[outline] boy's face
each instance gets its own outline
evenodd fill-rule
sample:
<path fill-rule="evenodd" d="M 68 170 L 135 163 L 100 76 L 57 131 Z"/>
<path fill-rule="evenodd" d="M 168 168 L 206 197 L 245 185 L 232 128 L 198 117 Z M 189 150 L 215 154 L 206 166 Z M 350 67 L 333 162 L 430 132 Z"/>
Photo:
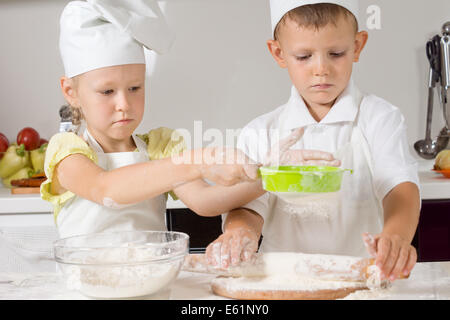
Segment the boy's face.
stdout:
<path fill-rule="evenodd" d="M 361 32 L 355 34 L 354 26 L 349 19 L 342 17 L 337 21 L 337 25 L 330 23 L 320 29 L 299 27 L 297 23 L 289 19 L 279 28 L 279 40 L 268 40 L 268 47 L 275 59 L 282 68 L 286 68 L 295 87 L 308 105 L 332 106 L 337 98 L 347 86 L 351 76 L 353 63 L 359 61 L 359 56 L 367 40 L 367 32 Z"/>
<path fill-rule="evenodd" d="M 128 139 L 141 122 L 144 114 L 145 96 L 145 64 L 130 64 L 101 68 L 87 72 L 76 77 L 76 84 L 74 90 L 75 106 L 80 107 L 89 129 L 93 133 L 95 132 L 97 137 L 101 137 L 111 140 L 121 140 Z"/>

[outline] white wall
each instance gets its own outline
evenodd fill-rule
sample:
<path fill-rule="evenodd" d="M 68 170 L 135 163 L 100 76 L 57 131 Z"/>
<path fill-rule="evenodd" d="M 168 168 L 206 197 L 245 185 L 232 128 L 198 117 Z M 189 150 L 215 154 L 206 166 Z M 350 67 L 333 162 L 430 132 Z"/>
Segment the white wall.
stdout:
<path fill-rule="evenodd" d="M 203 120 L 203 131 L 209 128 L 217 128 L 221 130 L 240 128 L 257 116 L 270 110 L 288 100 L 290 85 L 286 72 L 278 68 L 267 51 L 265 41 L 270 37 L 269 0 L 166 0 L 165 9 L 169 22 L 177 32 L 177 39 L 170 53 L 158 58 L 149 83 L 148 105 L 144 119 L 138 131 L 145 131 L 152 127 L 165 126 L 193 130 L 195 120 Z M 26 126 L 33 126 L 47 139 L 58 130 L 58 109 L 64 102 L 59 89 L 59 77 L 64 73 L 58 50 L 59 16 L 67 1 L 49 0 L 0 0 L 0 130 L 13 141 L 19 129 Z M 369 30 L 370 39 L 360 62 L 355 68 L 355 79 L 363 90 L 377 94 L 398 106 L 404 112 L 409 129 L 408 134 L 411 145 L 418 139 L 424 138 L 427 92 L 428 64 L 425 53 L 425 42 L 433 35 L 439 32 L 443 23 L 450 20 L 450 0 L 419 1 L 397 0 L 361 0 L 361 22 L 365 28 L 365 9 L 373 3 L 381 8 L 381 30 Z M 433 129 L 434 136 L 443 126 L 441 112 L 436 102 Z"/>

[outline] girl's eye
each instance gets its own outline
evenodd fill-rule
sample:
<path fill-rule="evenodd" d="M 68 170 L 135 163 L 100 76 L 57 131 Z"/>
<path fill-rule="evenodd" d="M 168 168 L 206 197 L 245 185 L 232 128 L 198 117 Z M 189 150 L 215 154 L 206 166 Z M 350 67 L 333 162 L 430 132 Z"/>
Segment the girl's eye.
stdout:
<path fill-rule="evenodd" d="M 107 89 L 109 90 L 102 91 L 100 92 L 104 95 L 109 95 L 113 93 L 115 91 L 111 89 Z"/>
<path fill-rule="evenodd" d="M 128 90 L 133 91 L 137 91 L 142 87 L 136 86 L 134 87 L 132 87 Z"/>

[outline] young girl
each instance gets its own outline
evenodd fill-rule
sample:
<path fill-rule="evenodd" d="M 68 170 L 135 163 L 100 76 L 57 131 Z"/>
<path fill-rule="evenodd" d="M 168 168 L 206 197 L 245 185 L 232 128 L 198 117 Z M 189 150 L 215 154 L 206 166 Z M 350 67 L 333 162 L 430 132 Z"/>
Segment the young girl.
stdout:
<path fill-rule="evenodd" d="M 50 139 L 45 162 L 45 170 L 48 180 L 41 186 L 41 197 L 54 205 L 54 216 L 60 237 L 115 230 L 165 230 L 165 208 L 168 192 L 175 199 L 180 198 L 187 206 L 200 215 L 211 216 L 218 215 L 240 206 L 263 194 L 261 182 L 257 180 L 257 165 L 250 163 L 248 158 L 236 150 L 216 148 L 210 149 L 184 150 L 183 140 L 171 140 L 173 130 L 162 128 L 152 130 L 146 135 L 133 134 L 143 118 L 145 99 L 145 69 L 144 46 L 159 53 L 167 51 L 172 41 L 173 36 L 166 24 L 156 2 L 115 1 L 122 7 L 112 7 L 99 0 L 71 1 L 62 12 L 61 21 L 60 49 L 65 69 L 65 76 L 61 78 L 62 93 L 73 109 L 85 122 L 86 128 L 81 137 L 69 132 L 57 134 Z M 328 160 L 332 155 L 319 153 L 316 157 Z M 193 162 L 208 156 L 209 161 Z M 203 180 L 207 179 L 217 184 L 212 186 Z"/>
<path fill-rule="evenodd" d="M 194 158 L 217 150 L 204 150 L 184 151 L 183 140 L 171 141 L 172 130 L 159 128 L 139 137 L 133 133 L 142 120 L 144 111 L 145 65 L 144 46 L 160 53 L 165 52 L 171 44 L 172 35 L 155 3 L 150 2 L 147 6 L 124 2 L 123 8 L 111 8 L 99 1 L 69 2 L 62 14 L 61 23 L 60 48 L 66 74 L 61 80 L 62 93 L 74 110 L 85 120 L 86 128 L 81 137 L 73 133 L 59 133 L 51 138 L 46 156 L 45 171 L 48 179 L 41 187 L 42 198 L 53 203 L 55 219 L 60 237 L 97 232 L 130 229 L 165 230 L 165 204 L 168 192 L 173 190 L 172 196 L 177 196 L 199 214 L 209 215 L 222 213 L 258 195 L 260 191 L 256 177 L 257 165 L 244 166 L 235 163 L 221 165 L 189 162 L 188 156 Z M 226 190 L 232 196 L 223 202 L 223 186 L 210 187 L 202 178 L 224 185 L 236 185 Z M 176 155 L 179 159 L 175 163 L 170 155 Z"/>

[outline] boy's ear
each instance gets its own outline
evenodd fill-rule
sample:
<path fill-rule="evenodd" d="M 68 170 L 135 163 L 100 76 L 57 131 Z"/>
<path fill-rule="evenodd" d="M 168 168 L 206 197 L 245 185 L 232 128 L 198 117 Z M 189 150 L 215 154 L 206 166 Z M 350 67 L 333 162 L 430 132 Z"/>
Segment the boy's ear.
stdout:
<path fill-rule="evenodd" d="M 281 68 L 287 68 L 287 65 L 283 56 L 283 53 L 280 44 L 278 40 L 268 40 L 267 43 L 268 48 L 271 54 L 274 58 L 278 64 Z"/>
<path fill-rule="evenodd" d="M 355 39 L 355 47 L 354 58 L 354 62 L 359 62 L 360 55 L 364 48 L 368 40 L 368 33 L 365 31 L 361 31 L 357 33 Z"/>
<path fill-rule="evenodd" d="M 73 80 L 64 76 L 60 78 L 60 83 L 63 96 L 70 105 L 75 106 L 77 105 L 76 100 L 77 102 L 76 93 L 76 89 L 75 91 Z"/>

